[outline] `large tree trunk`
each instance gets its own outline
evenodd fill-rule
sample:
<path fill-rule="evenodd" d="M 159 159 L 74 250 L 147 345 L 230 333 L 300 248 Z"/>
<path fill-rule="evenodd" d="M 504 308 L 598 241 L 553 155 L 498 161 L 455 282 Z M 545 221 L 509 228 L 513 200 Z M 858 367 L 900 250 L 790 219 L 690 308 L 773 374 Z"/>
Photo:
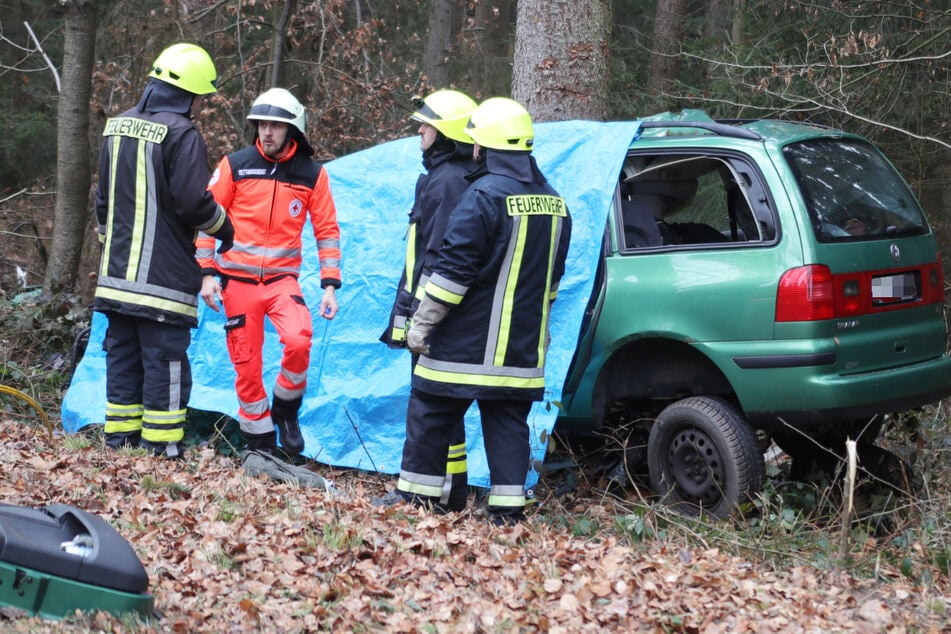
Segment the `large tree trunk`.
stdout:
<path fill-rule="evenodd" d="M 673 93 L 672 88 L 679 72 L 680 60 L 679 56 L 683 30 L 682 26 L 686 15 L 687 0 L 658 0 L 656 9 L 652 48 L 649 65 L 648 90 L 654 95 L 667 95 Z"/>
<path fill-rule="evenodd" d="M 51 250 L 43 285 L 44 294 L 51 295 L 70 290 L 75 286 L 85 233 L 91 212 L 90 193 L 89 104 L 97 22 L 97 0 L 61 0 L 66 12 L 62 88 L 58 103 L 57 138 L 57 193 Z"/>
<path fill-rule="evenodd" d="M 427 36 L 424 57 L 424 69 L 427 76 L 429 85 L 435 88 L 447 88 L 450 84 L 450 63 L 452 43 L 454 36 L 452 26 L 453 7 L 455 0 L 432 0 L 429 11 Z"/>
<path fill-rule="evenodd" d="M 514 98 L 528 108 L 536 121 L 552 121 L 578 118 L 601 120 L 606 119 L 608 108 L 608 46 L 611 24 L 610 2 L 606 0 L 519 0 L 517 7 L 516 40 L 512 93 Z"/>

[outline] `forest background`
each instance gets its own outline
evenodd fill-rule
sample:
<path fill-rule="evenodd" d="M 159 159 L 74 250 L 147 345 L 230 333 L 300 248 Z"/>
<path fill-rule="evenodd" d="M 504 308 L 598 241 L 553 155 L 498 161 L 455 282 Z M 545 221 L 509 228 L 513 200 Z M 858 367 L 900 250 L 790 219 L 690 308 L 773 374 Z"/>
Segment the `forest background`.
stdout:
<path fill-rule="evenodd" d="M 98 252 L 91 198 L 103 124 L 138 100 L 154 57 L 172 41 L 194 41 L 209 49 L 218 67 L 220 88 L 198 120 L 213 162 L 251 139 L 244 119 L 255 96 L 275 84 L 292 89 L 308 109 L 308 135 L 322 161 L 416 132 L 407 111 L 411 97 L 443 86 L 465 90 L 478 99 L 506 94 L 526 103 L 536 120 L 629 119 L 692 107 L 726 120 L 777 117 L 828 125 L 864 135 L 885 150 L 918 195 L 946 253 L 951 239 L 951 6 L 944 0 L 119 0 L 0 0 L 0 382 L 37 398 L 53 419 L 90 312 Z M 690 631 L 947 631 L 951 545 L 948 421 L 944 409 L 897 420 L 896 430 L 930 484 L 920 497 L 865 516 L 837 540 L 835 489 L 784 482 L 772 462 L 767 487 L 752 513 L 712 527 L 674 518 L 633 498 L 609 496 L 597 481 L 553 482 L 529 531 L 500 537 L 476 517 L 447 519 L 369 511 L 364 499 L 383 490 L 384 481 L 362 474 L 336 478 L 353 500 L 330 503 L 318 492 L 245 480 L 232 462 L 206 449 L 191 453 L 186 471 L 108 453 L 81 435 L 41 437 L 13 422 L 5 400 L 0 431 L 1 499 L 11 504 L 75 503 L 112 519 L 132 541 L 149 570 L 165 623 L 141 631 L 273 631 L 409 628 L 428 618 L 433 632 L 467 622 L 487 631 L 545 630 Z M 7 630 L 46 632 L 34 622 L 3 622 Z M 96 621 L 86 631 L 127 631 Z"/>
<path fill-rule="evenodd" d="M 323 160 L 416 132 L 408 120 L 409 98 L 436 88 L 456 87 L 478 98 L 509 95 L 525 103 L 537 121 L 573 119 L 632 119 L 668 110 L 699 108 L 720 119 L 785 117 L 832 126 L 865 135 L 884 149 L 918 194 L 944 245 L 949 239 L 948 215 L 951 210 L 951 9 L 945 1 L 664 0 L 60 0 L 3 0 L 0 18 L 0 210 L 0 288 L 8 295 L 40 285 L 59 315 L 89 304 L 97 256 L 91 199 L 103 122 L 137 101 L 155 56 L 170 42 L 197 41 L 211 52 L 219 71 L 219 93 L 207 103 L 198 123 L 208 141 L 210 162 L 249 142 L 246 113 L 255 96 L 273 85 L 290 88 L 308 108 L 308 135 Z"/>

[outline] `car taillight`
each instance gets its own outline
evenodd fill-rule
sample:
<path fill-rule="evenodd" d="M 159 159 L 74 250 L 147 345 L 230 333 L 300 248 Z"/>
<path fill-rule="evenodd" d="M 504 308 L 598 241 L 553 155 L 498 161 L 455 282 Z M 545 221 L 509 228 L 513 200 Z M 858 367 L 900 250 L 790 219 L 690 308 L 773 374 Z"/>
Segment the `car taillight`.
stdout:
<path fill-rule="evenodd" d="M 834 297 L 832 283 L 833 279 L 830 269 L 823 265 L 811 265 L 787 270 L 779 281 L 776 306 L 776 322 L 809 321 L 834 318 Z"/>
<path fill-rule="evenodd" d="M 863 271 L 833 275 L 826 265 L 810 265 L 788 270 L 780 279 L 777 296 L 776 322 L 811 321 L 835 318 L 845 318 L 944 302 L 944 273 L 940 255 L 937 261 L 917 268 L 879 271 Z"/>

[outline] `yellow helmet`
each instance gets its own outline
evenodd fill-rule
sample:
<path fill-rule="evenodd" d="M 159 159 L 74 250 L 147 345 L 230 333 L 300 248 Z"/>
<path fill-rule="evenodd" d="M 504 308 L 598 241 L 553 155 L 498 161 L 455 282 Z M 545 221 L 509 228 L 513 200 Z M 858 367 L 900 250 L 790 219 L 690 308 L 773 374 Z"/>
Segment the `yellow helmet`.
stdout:
<path fill-rule="evenodd" d="M 463 143 L 472 144 L 473 140 L 465 130 L 466 124 L 471 114 L 476 107 L 476 102 L 467 95 L 456 90 L 438 90 L 423 98 L 414 98 L 413 104 L 416 109 L 411 116 L 412 120 L 431 125 L 449 139 Z"/>
<path fill-rule="evenodd" d="M 519 102 L 507 98 L 495 97 L 483 101 L 472 114 L 466 129 L 475 142 L 485 148 L 501 150 L 531 151 L 533 143 L 533 128 L 531 116 Z"/>
<path fill-rule="evenodd" d="M 164 82 L 178 87 L 192 94 L 199 95 L 211 94 L 216 92 L 217 71 L 213 62 L 207 51 L 201 47 L 191 43 L 177 43 L 168 47 L 160 53 L 153 63 L 149 76 Z"/>

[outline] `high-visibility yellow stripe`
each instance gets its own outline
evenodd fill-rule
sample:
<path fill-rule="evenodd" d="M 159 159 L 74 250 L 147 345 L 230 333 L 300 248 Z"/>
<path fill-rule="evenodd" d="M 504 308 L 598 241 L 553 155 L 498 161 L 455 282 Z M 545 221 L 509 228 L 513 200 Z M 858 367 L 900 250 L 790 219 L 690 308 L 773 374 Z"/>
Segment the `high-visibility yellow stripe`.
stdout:
<path fill-rule="evenodd" d="M 106 405 L 106 417 L 132 417 L 136 416 L 141 417 L 144 409 L 142 404 L 118 404 L 107 402 Z"/>
<path fill-rule="evenodd" d="M 453 461 L 447 461 L 447 474 L 454 475 L 468 472 L 467 471 L 467 460 L 455 460 Z"/>
<path fill-rule="evenodd" d="M 442 301 L 443 302 L 454 306 L 460 304 L 463 298 L 463 295 L 449 291 L 439 286 L 431 280 L 426 284 L 425 292 L 434 298 Z"/>
<path fill-rule="evenodd" d="M 147 212 L 148 197 L 147 154 L 148 144 L 143 142 L 139 141 L 136 153 L 135 202 L 134 219 L 125 279 L 131 281 L 136 279 L 138 272 L 138 266 L 142 250 Z"/>
<path fill-rule="evenodd" d="M 197 317 L 197 305 L 191 305 L 171 300 L 148 296 L 135 292 L 125 291 L 99 286 L 95 292 L 95 297 L 150 307 L 168 312 L 175 313 L 191 317 Z"/>
<path fill-rule="evenodd" d="M 445 383 L 471 385 L 485 387 L 532 389 L 544 388 L 544 376 L 532 377 L 519 377 L 451 372 L 428 368 L 418 362 L 413 373 L 422 378 Z"/>
<path fill-rule="evenodd" d="M 494 363 L 500 366 L 504 365 L 506 352 L 508 348 L 514 309 L 514 301 L 522 260 L 524 256 L 525 244 L 530 223 L 521 219 L 516 219 L 515 226 L 517 233 L 515 239 L 515 247 L 511 261 L 513 265 L 509 268 L 505 283 L 505 289 L 503 295 L 502 304 L 499 309 L 499 328 L 494 357 Z"/>
<path fill-rule="evenodd" d="M 402 492 L 435 498 L 439 498 L 442 494 L 442 487 L 427 485 L 406 480 L 402 477 L 400 477 L 397 484 L 397 489 Z"/>
<path fill-rule="evenodd" d="M 546 342 L 548 334 L 548 319 L 550 307 L 550 302 L 554 300 L 550 296 L 542 299 L 542 312 L 541 327 L 539 331 L 539 338 L 537 350 L 538 367 L 544 367 L 546 352 Z M 549 240 L 549 253 L 548 264 L 546 274 L 546 288 L 551 289 L 554 263 L 560 226 L 559 221 L 552 221 L 551 226 Z"/>
<path fill-rule="evenodd" d="M 118 136 L 112 139 L 110 151 L 109 184 L 105 238 L 100 268 L 100 275 L 104 276 L 108 275 L 108 266 L 110 255 L 113 232 L 116 185 L 116 177 L 118 165 L 118 153 L 121 139 Z"/>
<path fill-rule="evenodd" d="M 414 273 L 416 258 L 416 223 L 410 223 L 407 233 L 407 241 L 405 258 L 404 271 L 406 282 L 404 288 L 407 293 L 412 293 L 414 284 Z"/>
<path fill-rule="evenodd" d="M 142 430 L 142 420 L 140 417 L 135 419 L 125 420 L 106 420 L 105 422 L 103 431 L 107 434 L 115 433 L 134 432 Z"/>

